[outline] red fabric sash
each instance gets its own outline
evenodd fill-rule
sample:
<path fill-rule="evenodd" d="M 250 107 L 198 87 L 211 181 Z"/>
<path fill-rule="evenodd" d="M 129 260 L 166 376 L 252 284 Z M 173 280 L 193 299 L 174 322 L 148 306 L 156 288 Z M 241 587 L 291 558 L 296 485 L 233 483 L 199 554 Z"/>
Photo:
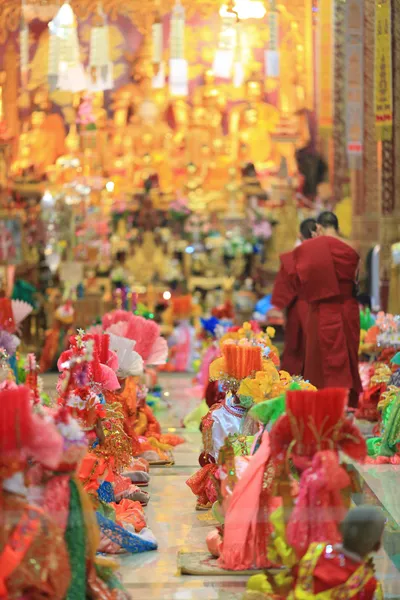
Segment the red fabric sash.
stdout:
<path fill-rule="evenodd" d="M 0 597 L 7 596 L 6 581 L 14 571 L 18 568 L 29 549 L 40 528 L 39 510 L 29 507 L 22 516 L 19 522 L 13 531 L 4 549 L 0 556 Z"/>

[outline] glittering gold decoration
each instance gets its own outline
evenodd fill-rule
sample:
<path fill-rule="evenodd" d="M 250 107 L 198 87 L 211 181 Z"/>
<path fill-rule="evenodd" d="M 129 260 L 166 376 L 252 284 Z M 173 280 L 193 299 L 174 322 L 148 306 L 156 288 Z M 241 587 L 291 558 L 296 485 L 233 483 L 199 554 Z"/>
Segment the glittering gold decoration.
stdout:
<path fill-rule="evenodd" d="M 156 13 L 162 15 L 169 12 L 174 4 L 174 0 L 147 0 L 143 3 L 139 0 L 102 0 L 102 8 L 112 23 L 120 16 L 127 17 L 132 21 L 141 33 L 150 32 Z M 21 0 L 8 0 L 0 3 L 0 44 L 4 43 L 8 32 L 13 32 L 17 30 L 20 24 L 21 12 Z M 188 19 L 195 13 L 206 18 L 218 12 L 223 0 L 182 0 Z M 87 20 L 92 14 L 97 13 L 98 0 L 71 0 L 71 5 L 78 20 Z M 54 0 L 29 0 L 29 5 L 38 6 L 48 6 L 54 4 Z"/>

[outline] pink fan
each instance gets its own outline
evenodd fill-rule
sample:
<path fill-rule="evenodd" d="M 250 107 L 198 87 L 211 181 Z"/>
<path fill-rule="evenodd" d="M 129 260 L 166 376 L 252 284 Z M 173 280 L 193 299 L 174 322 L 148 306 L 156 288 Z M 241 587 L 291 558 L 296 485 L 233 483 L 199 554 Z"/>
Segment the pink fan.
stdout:
<path fill-rule="evenodd" d="M 160 334 L 160 328 L 154 321 L 145 319 L 144 317 L 138 316 L 134 316 L 129 322 L 127 327 L 126 336 L 127 337 L 136 341 L 135 350 L 137 352 L 142 356 L 143 360 L 147 363 L 152 351 L 152 349 Z"/>
<path fill-rule="evenodd" d="M 167 343 L 160 335 L 160 328 L 155 322 L 122 310 L 116 310 L 103 316 L 103 326 L 106 332 L 135 341 L 134 349 L 143 359 L 145 364 L 156 365 L 165 364 L 168 352 Z"/>
<path fill-rule="evenodd" d="M 86 333 L 92 335 L 100 335 L 103 333 L 103 329 L 102 325 L 98 324 L 100 325 L 94 325 L 90 327 L 86 330 Z"/>
<path fill-rule="evenodd" d="M 128 323 L 126 322 L 119 322 L 109 326 L 106 331 L 107 333 L 116 335 L 120 337 L 127 337 L 126 332 L 128 327 Z"/>
<path fill-rule="evenodd" d="M 20 300 L 11 300 L 14 321 L 17 328 L 27 316 L 32 312 L 33 308 L 31 305 L 24 301 Z"/>
<path fill-rule="evenodd" d="M 166 363 L 168 355 L 168 346 L 167 342 L 163 337 L 159 336 L 156 340 L 151 349 L 151 353 L 146 362 L 150 365 L 155 366 L 162 365 Z"/>
<path fill-rule="evenodd" d="M 104 330 L 109 329 L 109 327 L 118 323 L 123 322 L 129 322 L 134 315 L 130 312 L 122 310 L 114 310 L 104 315 L 102 322 Z"/>

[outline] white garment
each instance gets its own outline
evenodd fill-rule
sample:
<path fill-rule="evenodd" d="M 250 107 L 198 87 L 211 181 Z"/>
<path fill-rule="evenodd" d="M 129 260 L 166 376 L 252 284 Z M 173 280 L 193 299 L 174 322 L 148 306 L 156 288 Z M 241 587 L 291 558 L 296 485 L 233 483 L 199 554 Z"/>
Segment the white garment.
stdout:
<path fill-rule="evenodd" d="M 233 434 L 240 434 L 243 418 L 247 411 L 243 407 L 235 405 L 231 394 L 228 394 L 223 405 L 212 413 L 213 424 L 212 431 L 212 436 L 213 448 L 211 454 L 216 461 L 218 458 L 219 450 L 223 445 L 227 436 Z"/>

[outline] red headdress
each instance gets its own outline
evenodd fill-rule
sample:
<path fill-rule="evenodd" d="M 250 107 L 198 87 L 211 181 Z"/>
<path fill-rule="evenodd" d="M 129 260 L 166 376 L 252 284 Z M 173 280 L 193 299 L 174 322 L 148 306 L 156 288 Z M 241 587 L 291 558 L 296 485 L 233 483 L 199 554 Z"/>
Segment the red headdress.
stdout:
<path fill-rule="evenodd" d="M 0 392 L 0 479 L 9 477 L 20 468 L 26 457 L 31 456 L 50 466 L 56 466 L 61 457 L 62 451 L 62 440 L 52 426 L 36 415 L 32 414 L 30 403 L 30 390 L 25 386 L 21 386 Z"/>
<path fill-rule="evenodd" d="M 331 388 L 318 391 L 289 391 L 286 396 L 286 414 L 279 418 L 271 430 L 271 444 L 273 451 L 276 455 L 282 455 L 282 449 L 285 453 L 290 449 L 295 462 L 301 470 L 309 464 L 316 452 L 328 450 L 342 450 L 354 458 L 362 461 L 366 455 L 366 446 L 365 441 L 357 427 L 345 418 L 344 412 L 347 404 L 348 391 L 344 389 Z"/>
<path fill-rule="evenodd" d="M 99 385 L 104 391 L 114 391 L 120 387 L 117 377 L 115 373 L 118 368 L 118 358 L 115 352 L 109 351 L 109 336 L 106 334 L 82 334 L 70 337 L 70 349 L 62 353 L 57 363 L 59 371 L 63 372 L 63 365 L 68 363 L 72 358 L 78 358 L 83 355 L 85 351 L 84 346 L 88 341 L 93 340 L 93 358 L 90 364 L 89 374 L 89 378 L 91 382 Z"/>

